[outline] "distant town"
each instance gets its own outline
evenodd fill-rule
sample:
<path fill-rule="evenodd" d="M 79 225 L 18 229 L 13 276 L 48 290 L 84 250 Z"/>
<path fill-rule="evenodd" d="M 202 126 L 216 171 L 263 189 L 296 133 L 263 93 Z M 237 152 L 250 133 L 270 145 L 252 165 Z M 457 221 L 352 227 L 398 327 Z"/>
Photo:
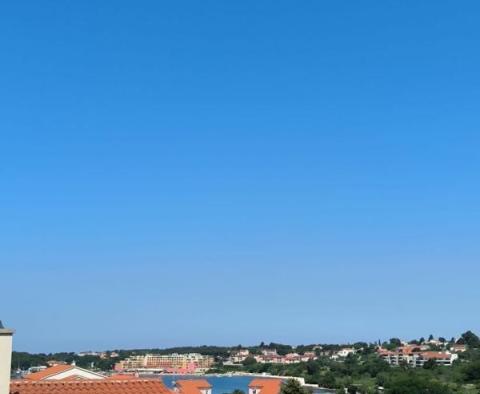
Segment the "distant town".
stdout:
<path fill-rule="evenodd" d="M 253 384 L 261 384 L 256 379 L 273 379 L 284 383 L 292 379 L 299 387 L 300 392 L 283 394 L 326 393 L 330 392 L 363 394 L 374 393 L 401 393 L 405 391 L 393 391 L 393 386 L 405 387 L 405 380 L 420 387 L 430 387 L 426 393 L 457 393 L 478 394 L 480 389 L 480 338 L 470 330 L 455 338 L 448 339 L 431 335 L 425 338 L 406 340 L 395 338 L 374 343 L 357 342 L 350 344 L 317 344 L 294 346 L 276 343 L 262 343 L 258 345 L 226 347 L 216 346 L 182 347 L 167 349 L 149 349 L 94 351 L 84 351 L 76 353 L 34 354 L 13 351 L 10 373 L 14 389 L 10 394 L 27 394 L 22 385 L 35 381 L 97 381 L 106 379 L 110 382 L 137 381 L 160 382 L 172 375 L 173 391 L 182 394 L 211 394 L 211 382 L 214 377 L 249 377 Z M 193 393 L 186 390 L 194 383 L 180 383 L 193 379 L 206 390 L 195 388 Z M 265 394 L 280 394 L 283 385 L 279 384 L 274 390 L 270 389 Z M 170 388 L 162 386 L 162 394 L 169 393 Z M 241 387 L 231 387 L 238 394 L 242 394 Z M 260 394 L 258 387 L 248 394 Z M 42 394 L 38 392 L 28 391 L 28 394 Z"/>
<path fill-rule="evenodd" d="M 467 345 L 463 338 L 447 340 L 441 337 L 437 338 L 431 336 L 427 339 L 422 338 L 418 340 L 404 341 L 394 338 L 387 342 L 374 344 L 359 342 L 347 345 L 311 345 L 298 347 L 286 345 L 271 343 L 267 345 L 263 343 L 258 346 L 248 347 L 237 346 L 232 348 L 222 347 L 206 347 L 192 348 L 202 352 L 174 353 L 164 354 L 169 349 L 157 350 L 162 353 L 151 352 L 146 350 L 86 351 L 75 353 L 59 353 L 69 361 L 62 360 L 48 359 L 41 365 L 28 365 L 24 362 L 29 357 L 24 354 L 14 353 L 14 358 L 24 367 L 28 367 L 28 372 L 41 370 L 50 366 L 70 363 L 75 359 L 77 363 L 106 371 L 121 372 L 183 374 L 204 374 L 211 370 L 226 369 L 242 371 L 246 367 L 256 364 L 280 364 L 285 365 L 309 362 L 324 358 L 341 362 L 350 356 L 361 354 L 367 349 L 374 347 L 376 355 L 389 364 L 399 366 L 404 363 L 412 367 L 422 367 L 428 362 L 433 362 L 439 365 L 450 366 L 459 358 L 459 354 L 467 351 Z M 31 355 L 31 362 L 38 358 L 50 358 L 45 355 Z M 20 373 L 25 373 L 25 370 L 18 369 Z M 213 354 L 205 354 L 211 349 Z M 125 353 L 129 355 L 122 358 Z M 93 359 L 99 359 L 96 363 Z"/>

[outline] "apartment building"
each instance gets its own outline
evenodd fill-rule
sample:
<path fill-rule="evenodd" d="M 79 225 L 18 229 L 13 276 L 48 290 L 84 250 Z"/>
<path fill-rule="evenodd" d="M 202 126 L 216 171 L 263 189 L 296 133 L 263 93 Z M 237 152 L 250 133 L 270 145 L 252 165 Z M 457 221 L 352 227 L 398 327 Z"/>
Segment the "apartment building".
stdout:
<path fill-rule="evenodd" d="M 263 363 L 286 364 L 292 364 L 296 363 L 305 362 L 316 359 L 315 353 L 311 352 L 307 352 L 303 355 L 296 353 L 291 353 L 284 355 L 280 355 L 274 350 L 264 350 L 261 355 L 256 355 L 255 358 L 258 363 Z"/>
<path fill-rule="evenodd" d="M 406 364 L 413 367 L 422 367 L 428 360 L 434 360 L 437 365 L 451 366 L 456 359 L 458 359 L 458 355 L 453 353 L 448 352 L 426 351 L 422 351 L 420 347 L 410 346 L 405 346 L 399 348 L 394 351 L 389 351 L 385 349 L 378 349 L 377 354 L 384 360 L 391 365 L 397 366 L 402 364 Z"/>
<path fill-rule="evenodd" d="M 250 353 L 248 349 L 241 349 L 231 353 L 230 357 L 230 361 L 235 364 L 236 364 L 243 362 L 248 356 L 249 358 Z"/>
<path fill-rule="evenodd" d="M 175 372 L 194 372 L 208 369 L 214 364 L 214 358 L 211 356 L 205 356 L 197 353 L 181 354 L 174 353 L 169 355 L 151 354 L 133 356 L 121 361 L 115 365 L 115 370 L 119 371 L 138 370 L 146 369 L 170 371 Z"/>

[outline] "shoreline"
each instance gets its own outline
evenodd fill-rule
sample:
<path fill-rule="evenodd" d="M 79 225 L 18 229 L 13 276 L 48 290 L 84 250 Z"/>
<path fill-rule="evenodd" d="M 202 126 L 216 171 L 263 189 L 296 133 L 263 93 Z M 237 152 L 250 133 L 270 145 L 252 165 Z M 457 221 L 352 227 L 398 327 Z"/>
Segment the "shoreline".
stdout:
<path fill-rule="evenodd" d="M 314 393 L 317 391 L 321 391 L 327 393 L 335 393 L 334 389 L 325 388 L 318 385 L 313 384 L 305 383 L 305 378 L 301 377 L 289 376 L 285 376 L 273 375 L 265 373 L 260 374 L 256 373 L 244 372 L 234 372 L 230 373 L 209 373 L 187 374 L 158 373 L 153 374 L 161 377 L 165 376 L 174 377 L 178 380 L 180 380 L 184 377 L 199 377 L 201 376 L 206 377 L 221 378 L 242 377 L 263 378 L 280 379 L 284 380 L 289 379 L 294 379 L 298 381 L 304 387 L 312 389 Z"/>

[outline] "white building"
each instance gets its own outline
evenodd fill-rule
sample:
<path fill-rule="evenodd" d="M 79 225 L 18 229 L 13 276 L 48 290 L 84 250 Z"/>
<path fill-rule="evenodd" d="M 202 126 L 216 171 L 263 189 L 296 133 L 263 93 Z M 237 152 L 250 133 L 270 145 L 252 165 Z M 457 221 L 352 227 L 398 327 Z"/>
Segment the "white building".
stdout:
<path fill-rule="evenodd" d="M 336 355 L 339 357 L 346 357 L 351 354 L 355 354 L 355 349 L 353 348 L 343 348 L 337 352 Z"/>
<path fill-rule="evenodd" d="M 467 349 L 465 344 L 454 344 L 450 346 L 450 351 L 453 353 L 462 353 L 466 351 Z"/>
<path fill-rule="evenodd" d="M 263 349 L 261 353 L 262 353 L 263 356 L 271 357 L 279 355 L 277 354 L 277 349 Z"/>
<path fill-rule="evenodd" d="M 10 329 L 4 327 L 0 320 L 0 394 L 9 394 L 10 390 L 11 359 L 12 351 L 12 343 L 14 331 Z"/>
<path fill-rule="evenodd" d="M 381 348 L 378 352 L 379 356 L 390 365 L 398 366 L 402 364 L 406 364 L 412 367 L 422 367 L 428 360 L 434 360 L 437 365 L 450 366 L 452 365 L 454 361 L 458 359 L 458 355 L 447 352 L 425 351 L 388 351 Z"/>
<path fill-rule="evenodd" d="M 243 362 L 248 356 L 249 358 L 250 353 L 248 349 L 240 349 L 240 350 L 232 352 L 231 356 L 230 357 L 230 361 L 237 364 Z"/>

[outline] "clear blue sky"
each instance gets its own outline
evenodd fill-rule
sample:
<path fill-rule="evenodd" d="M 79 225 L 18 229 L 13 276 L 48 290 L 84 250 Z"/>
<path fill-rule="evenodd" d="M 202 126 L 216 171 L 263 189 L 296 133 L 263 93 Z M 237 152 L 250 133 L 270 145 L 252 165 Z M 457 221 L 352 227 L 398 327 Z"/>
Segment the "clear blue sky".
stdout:
<path fill-rule="evenodd" d="M 453 336 L 469 329 L 480 331 L 479 301 L 480 159 L 480 69 L 478 1 L 433 1 L 112 1 L 27 1 L 2 4 L 0 11 L 0 134 L 0 257 L 1 319 L 17 330 L 15 346 L 18 350 L 45 351 L 211 344 L 251 344 L 267 341 L 299 343 L 366 340 L 433 335 Z"/>

